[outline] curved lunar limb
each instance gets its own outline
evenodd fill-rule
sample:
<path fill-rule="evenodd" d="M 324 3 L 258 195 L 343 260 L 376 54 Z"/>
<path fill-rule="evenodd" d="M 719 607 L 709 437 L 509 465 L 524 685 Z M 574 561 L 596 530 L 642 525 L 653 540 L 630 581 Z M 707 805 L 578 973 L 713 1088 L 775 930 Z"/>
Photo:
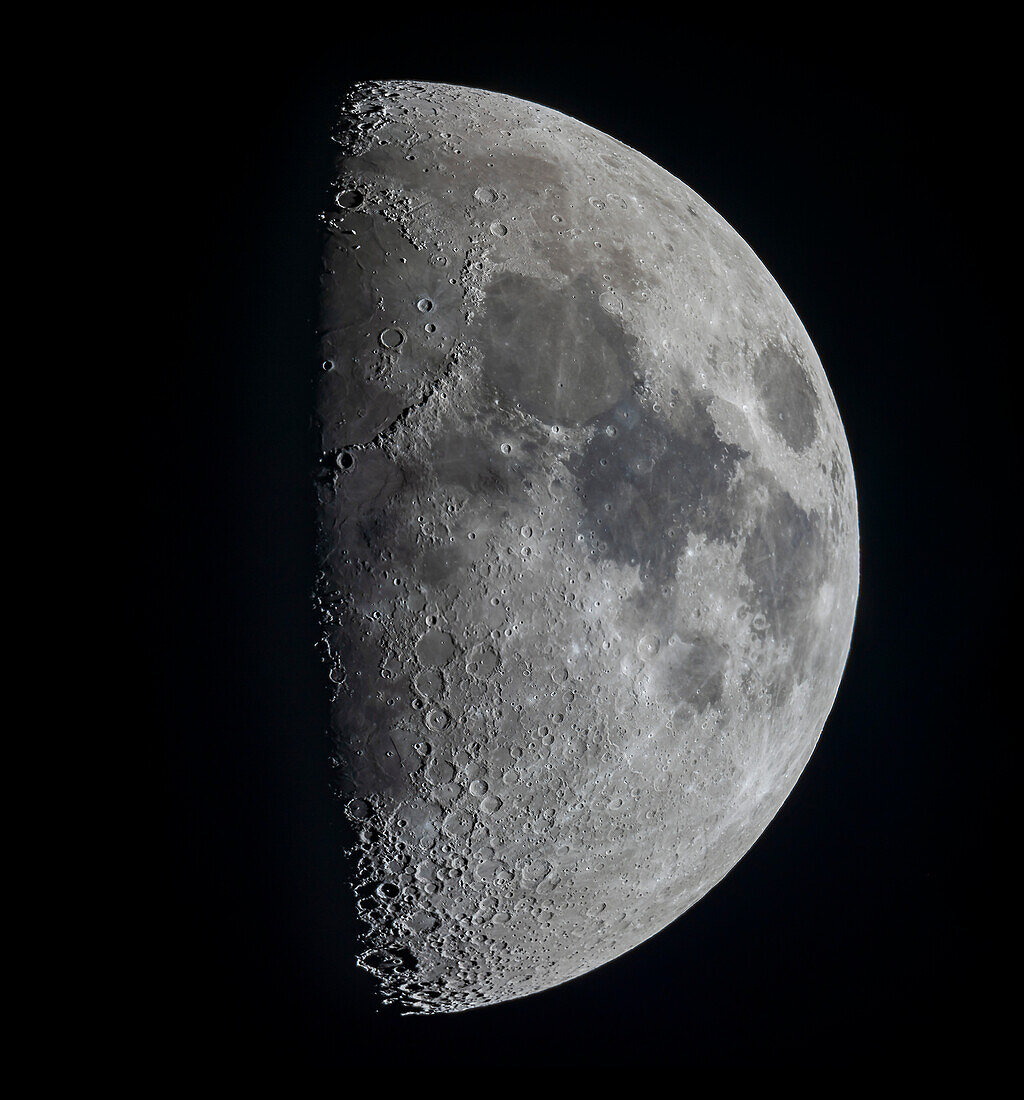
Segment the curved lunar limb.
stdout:
<path fill-rule="evenodd" d="M 858 586 L 857 511 L 851 460 L 839 415 L 816 351 L 784 294 L 739 235 L 690 188 L 632 149 L 568 116 L 505 95 L 439 84 L 384 82 L 356 86 L 344 108 L 324 256 L 318 408 L 322 643 L 331 683 L 337 790 L 357 833 L 355 895 L 367 932 L 361 963 L 380 977 L 385 996 L 412 1011 L 455 1011 L 524 996 L 588 972 L 665 928 L 723 878 L 769 824 L 806 764 L 833 703 L 849 648 Z"/>

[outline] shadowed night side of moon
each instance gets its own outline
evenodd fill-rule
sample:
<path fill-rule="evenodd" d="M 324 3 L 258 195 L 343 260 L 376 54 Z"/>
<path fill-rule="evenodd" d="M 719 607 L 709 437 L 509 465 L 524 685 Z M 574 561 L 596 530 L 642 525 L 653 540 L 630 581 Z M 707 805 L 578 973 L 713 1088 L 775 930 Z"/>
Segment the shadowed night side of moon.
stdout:
<path fill-rule="evenodd" d="M 325 215 L 318 418 L 322 645 L 330 682 L 336 788 L 356 832 L 356 903 L 367 927 L 361 964 L 379 976 L 385 997 L 411 1011 L 451 1012 L 521 997 L 576 977 L 626 952 L 675 920 L 726 875 L 771 821 L 804 769 L 835 698 L 850 643 L 858 586 L 857 510 L 851 459 L 838 411 L 816 351 L 782 291 L 740 236 L 691 189 L 636 151 L 563 114 L 501 94 L 445 85 L 384 81 L 356 86 L 342 110 L 333 206 Z"/>

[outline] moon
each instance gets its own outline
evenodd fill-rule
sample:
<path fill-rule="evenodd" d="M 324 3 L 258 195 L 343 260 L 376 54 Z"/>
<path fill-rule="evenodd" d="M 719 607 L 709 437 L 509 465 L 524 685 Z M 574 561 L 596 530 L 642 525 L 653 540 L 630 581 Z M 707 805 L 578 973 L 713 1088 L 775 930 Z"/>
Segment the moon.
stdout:
<path fill-rule="evenodd" d="M 691 189 L 635 150 L 561 113 L 502 94 L 441 84 L 389 81 L 357 85 L 344 104 L 336 134 L 336 170 L 325 215 L 317 405 L 321 645 L 331 692 L 332 776 L 352 832 L 353 888 L 366 933 L 358 963 L 379 978 L 383 998 L 411 1012 L 454 1012 L 526 996 L 579 976 L 630 950 L 675 920 L 727 874 L 771 821 L 805 767 L 833 704 L 849 648 L 858 588 L 857 506 L 850 450 L 823 367 L 791 304 L 743 239 Z"/>

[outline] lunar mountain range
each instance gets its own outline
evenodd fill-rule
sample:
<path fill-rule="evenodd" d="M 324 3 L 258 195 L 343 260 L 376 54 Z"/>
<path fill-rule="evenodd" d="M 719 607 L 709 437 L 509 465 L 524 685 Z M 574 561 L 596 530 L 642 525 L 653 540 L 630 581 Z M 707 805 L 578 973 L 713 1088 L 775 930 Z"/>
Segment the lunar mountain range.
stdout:
<path fill-rule="evenodd" d="M 385 999 L 417 1012 L 453 1012 L 533 994 L 601 966 L 664 928 L 722 879 L 761 834 L 799 778 L 833 704 L 850 644 L 858 585 L 857 509 L 851 459 L 837 408 L 816 351 L 782 291 L 742 238 L 690 188 L 636 151 L 566 115 L 498 93 L 401 80 L 357 85 L 342 108 L 332 206 L 326 211 L 317 403 L 321 642 L 332 693 L 333 774 L 352 832 L 355 901 L 366 926 L 361 965 L 379 977 Z"/>

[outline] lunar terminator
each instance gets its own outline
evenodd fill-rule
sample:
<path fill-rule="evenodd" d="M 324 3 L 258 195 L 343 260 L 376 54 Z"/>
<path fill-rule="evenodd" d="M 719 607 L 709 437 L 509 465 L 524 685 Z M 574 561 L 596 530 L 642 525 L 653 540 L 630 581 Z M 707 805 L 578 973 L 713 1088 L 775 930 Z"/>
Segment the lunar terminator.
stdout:
<path fill-rule="evenodd" d="M 318 398 L 322 647 L 330 678 L 336 788 L 355 831 L 355 901 L 367 925 L 361 964 L 379 976 L 386 997 L 413 1011 L 450 1012 L 520 997 L 578 976 L 634 947 L 683 913 L 733 867 L 772 819 L 804 768 L 835 698 L 850 642 L 858 585 L 857 509 L 851 460 L 838 411 L 816 351 L 782 291 L 738 234 L 691 189 L 636 151 L 563 114 L 501 94 L 445 85 L 382 81 L 356 87 L 343 108 L 332 207 L 326 212 Z"/>

